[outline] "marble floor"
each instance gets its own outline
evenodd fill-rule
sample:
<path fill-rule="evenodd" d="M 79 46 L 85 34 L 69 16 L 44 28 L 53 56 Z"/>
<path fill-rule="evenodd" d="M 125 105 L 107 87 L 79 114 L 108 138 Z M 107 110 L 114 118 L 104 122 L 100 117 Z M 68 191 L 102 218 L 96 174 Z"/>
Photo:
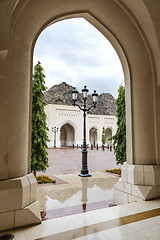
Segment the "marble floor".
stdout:
<path fill-rule="evenodd" d="M 160 200 L 145 201 L 118 206 L 112 206 L 113 200 L 113 193 L 112 189 L 119 178 L 115 175 L 103 172 L 92 172 L 92 178 L 81 178 L 76 174 L 69 174 L 55 175 L 58 184 L 38 186 L 38 197 L 41 213 L 43 220 L 40 225 L 25 227 L 0 233 L 0 237 L 7 233 L 14 235 L 14 240 L 31 240 L 35 239 L 40 240 L 69 240 L 73 239 L 82 240 L 143 240 L 143 239 L 160 240 Z"/>
<path fill-rule="evenodd" d="M 80 213 L 44 221 L 39 225 L 22 228 L 8 232 L 13 234 L 15 240 L 30 240 L 34 239 L 45 240 L 68 240 L 72 239 L 81 240 L 135 240 L 150 240 L 148 239 L 156 240 L 160 240 L 160 200 L 153 200 L 151 201 L 132 203 L 125 205 L 118 206 Z"/>

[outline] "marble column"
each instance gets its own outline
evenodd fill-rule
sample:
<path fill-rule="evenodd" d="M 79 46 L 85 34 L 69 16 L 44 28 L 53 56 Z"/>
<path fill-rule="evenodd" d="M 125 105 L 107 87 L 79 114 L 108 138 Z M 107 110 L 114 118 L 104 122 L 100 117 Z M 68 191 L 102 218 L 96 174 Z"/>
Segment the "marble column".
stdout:
<path fill-rule="evenodd" d="M 0 30 L 1 34 L 0 45 L 0 131 L 1 135 L 0 140 L 0 220 L 0 231 L 6 230 L 12 228 L 28 225 L 40 223 L 41 221 L 39 206 L 37 200 L 37 183 L 35 178 L 32 173 L 30 173 L 29 163 L 31 160 L 29 154 L 29 133 L 30 121 L 29 117 L 30 91 L 30 82 L 27 77 L 22 79 L 20 74 L 18 72 L 18 62 L 22 60 L 21 56 L 13 54 L 14 43 L 10 44 L 9 37 L 9 21 L 13 5 L 13 1 L 1 1 L 0 6 L 0 15 L 3 16 L 3 21 L 0 21 Z M 20 72 L 25 71 L 25 62 Z"/>
<path fill-rule="evenodd" d="M 127 161 L 122 167 L 122 174 L 121 178 L 114 187 L 114 200 L 116 204 L 122 204 L 137 201 L 147 200 L 156 198 L 160 198 L 160 166 L 158 162 L 157 145 L 157 133 L 158 135 L 156 117 L 157 113 L 156 104 L 156 94 L 155 90 L 153 73 L 151 67 L 151 63 L 147 55 L 147 51 L 142 51 L 142 55 L 143 59 L 137 60 L 137 64 L 131 65 L 131 72 L 132 72 L 130 84 L 128 82 L 126 85 L 126 105 L 127 135 Z"/>

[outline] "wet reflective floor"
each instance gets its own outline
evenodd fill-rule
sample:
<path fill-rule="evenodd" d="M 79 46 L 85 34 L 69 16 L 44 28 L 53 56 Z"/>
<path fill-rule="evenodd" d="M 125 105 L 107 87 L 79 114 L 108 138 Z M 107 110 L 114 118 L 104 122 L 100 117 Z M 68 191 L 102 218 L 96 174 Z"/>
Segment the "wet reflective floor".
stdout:
<path fill-rule="evenodd" d="M 41 215 L 43 220 L 45 220 L 60 217 L 88 211 L 109 207 L 114 205 L 113 198 L 113 187 L 119 179 L 119 177 L 115 175 L 109 173 L 103 172 L 91 172 L 92 177 L 83 178 L 78 176 L 78 174 L 69 174 L 55 175 L 54 177 L 56 180 L 56 184 L 52 184 L 40 185 L 38 187 L 38 199 L 41 211 Z"/>

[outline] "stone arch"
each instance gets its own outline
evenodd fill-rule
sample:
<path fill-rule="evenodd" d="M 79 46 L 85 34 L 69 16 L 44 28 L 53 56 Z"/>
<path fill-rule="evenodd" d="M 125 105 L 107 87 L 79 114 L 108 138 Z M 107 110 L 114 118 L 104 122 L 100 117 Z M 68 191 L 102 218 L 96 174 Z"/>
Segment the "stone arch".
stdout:
<path fill-rule="evenodd" d="M 157 158 L 155 155 L 156 151 L 149 152 L 145 149 L 148 144 L 153 150 L 155 147 L 155 130 L 153 115 L 147 112 L 155 110 L 154 96 L 153 91 L 154 87 L 153 62 L 149 53 L 150 49 L 144 37 L 143 31 L 135 20 L 127 7 L 119 1 L 102 2 L 97 4 L 90 5 L 90 1 L 83 2 L 70 0 L 69 2 L 63 2 L 63 7 L 61 2 L 56 3 L 50 0 L 46 5 L 43 0 L 34 1 L 28 1 L 19 12 L 18 7 L 21 7 L 18 3 L 13 14 L 11 27 L 8 60 L 8 66 L 12 66 L 7 68 L 7 76 L 11 84 L 13 90 L 16 85 L 16 91 L 12 90 L 10 97 L 12 100 L 9 107 L 13 110 L 16 103 L 16 112 L 23 112 L 18 121 L 14 125 L 10 124 L 11 137 L 9 141 L 10 146 L 15 144 L 14 136 L 16 135 L 17 146 L 21 146 L 22 151 L 11 151 L 9 163 L 12 170 L 12 159 L 20 159 L 16 162 L 23 162 L 23 169 L 26 169 L 24 173 L 28 173 L 28 161 L 25 159 L 30 159 L 31 133 L 31 116 L 29 121 L 27 116 L 31 115 L 32 103 L 31 99 L 32 85 L 28 80 L 32 75 L 32 60 L 34 45 L 38 36 L 43 29 L 54 22 L 72 17 L 83 17 L 87 20 L 106 36 L 116 50 L 121 61 L 124 72 L 126 87 L 127 111 L 126 109 L 127 119 L 127 140 L 128 162 L 136 164 L 139 161 L 146 161 L 146 164 Z M 141 131 L 145 128 L 139 123 L 147 122 L 146 127 L 147 131 Z M 11 116 L 16 119 L 17 115 L 11 110 Z M 143 91 L 144 84 L 148 86 L 146 91 Z M 18 91 L 20 93 L 13 97 L 13 93 Z M 148 111 L 143 111 L 147 103 Z M 132 132 L 132 122 L 134 122 L 134 132 Z M 147 128 L 148 123 L 153 127 Z M 12 84 L 12 79 L 14 79 L 14 87 Z M 17 123 L 21 121 L 22 127 Z M 21 97 L 24 101 L 18 101 Z M 16 164 L 17 170 L 20 164 Z M 23 152 L 27 150 L 29 155 L 26 156 L 27 152 Z M 33 18 L 30 18 L 29 11 Z M 17 128 L 22 130 L 17 132 Z M 12 177 L 11 170 L 9 176 Z M 143 5 L 144 11 L 147 11 Z M 105 8 L 105 14 L 102 13 Z M 116 13 L 116 19 L 115 17 L 113 13 Z M 134 137 L 134 143 L 131 142 Z M 18 65 L 19 71 L 16 70 Z M 136 114 L 136 112 L 141 113 L 143 114 Z M 21 134 L 25 136 L 23 139 Z M 32 23 L 34 21 L 34 28 Z M 30 102 L 30 109 L 28 104 Z M 30 131 L 27 130 L 29 126 Z M 149 134 L 150 139 L 147 138 Z"/>
<path fill-rule="evenodd" d="M 160 71 L 159 64 L 160 60 L 159 45 L 159 16 L 157 13 L 160 9 L 158 1 L 153 1 L 141 0 L 137 6 L 137 1 L 117 0 L 110 1 L 96 0 L 78 0 L 58 1 L 48 0 L 46 5 L 46 0 L 21 0 L 17 1 L 0 1 L 5 11 L 2 15 L 5 24 L 1 24 L 1 31 L 2 39 L 0 43 L 0 56 L 1 62 L 0 77 L 2 80 L 0 82 L 2 91 L 0 95 L 1 113 L 0 123 L 1 131 L 1 170 L 0 179 L 4 180 L 10 178 L 10 183 L 14 179 L 27 175 L 30 171 L 31 145 L 32 92 L 32 61 L 34 45 L 38 36 L 43 29 L 54 22 L 71 17 L 83 17 L 96 27 L 112 44 L 118 53 L 124 71 L 126 87 L 126 104 L 127 132 L 127 161 L 132 168 L 132 165 L 153 165 L 160 164 L 160 131 L 160 100 Z M 142 174 L 142 182 L 136 184 L 144 185 L 144 178 Z M 32 202 L 26 202 L 27 207 Z M 133 172 L 131 176 L 137 176 Z M 16 208 L 12 209 L 15 213 Z M 6 100 L 6 91 L 7 93 L 7 102 Z"/>
<path fill-rule="evenodd" d="M 67 121 L 63 121 L 60 125 L 60 128 L 66 124 L 67 124 L 71 125 L 74 129 L 76 132 L 78 129 L 78 128 L 76 124 L 72 121 L 69 120 L 65 120 Z"/>
<path fill-rule="evenodd" d="M 73 146 L 74 143 L 75 145 L 75 131 L 73 127 L 73 126 L 68 123 L 64 124 L 60 129 L 60 146 L 63 147 L 69 147 Z"/>
<path fill-rule="evenodd" d="M 71 139 L 74 139 L 73 143 L 72 144 L 72 145 L 71 144 L 70 142 L 70 147 L 71 145 L 72 147 L 74 143 L 75 145 L 76 143 L 76 141 L 78 137 L 79 131 L 78 127 L 75 122 L 74 122 L 70 120 L 65 120 L 67 121 L 63 121 L 60 125 L 59 129 L 60 129 L 65 125 L 67 124 L 72 127 L 70 128 L 74 130 L 74 135 L 73 133 L 74 137 Z M 60 140 L 61 136 L 61 133 L 59 137 L 60 141 L 60 147 L 61 145 L 61 138 Z"/>
<path fill-rule="evenodd" d="M 98 138 L 98 128 L 94 126 L 95 127 L 91 127 L 89 131 L 89 139 L 90 145 L 93 144 L 94 148 L 96 146 Z"/>
<path fill-rule="evenodd" d="M 112 141 L 108 139 L 111 137 L 112 137 L 112 129 L 113 128 L 109 127 L 108 128 L 107 127 L 105 131 L 106 137 L 106 144 L 109 145 L 110 145 Z"/>

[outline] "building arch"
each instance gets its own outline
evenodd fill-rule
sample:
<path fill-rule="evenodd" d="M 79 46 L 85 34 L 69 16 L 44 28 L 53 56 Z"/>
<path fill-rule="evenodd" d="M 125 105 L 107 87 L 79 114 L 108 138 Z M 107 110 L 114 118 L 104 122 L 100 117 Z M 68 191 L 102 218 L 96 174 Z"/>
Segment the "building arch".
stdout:
<path fill-rule="evenodd" d="M 14 101 L 11 101 L 11 105 L 18 102 L 16 106 L 18 112 L 23 109 L 24 115 L 26 114 L 31 115 L 32 105 L 31 96 L 32 90 L 32 60 L 34 45 L 41 31 L 46 27 L 51 24 L 61 20 L 73 17 L 83 17 L 99 30 L 111 43 L 117 52 L 121 61 L 124 72 L 126 87 L 126 100 L 127 137 L 128 161 L 135 164 L 146 159 L 146 163 L 148 163 L 154 159 L 156 160 L 155 151 L 151 153 L 141 150 L 148 145 L 154 149 L 155 145 L 155 131 L 150 129 L 155 129 L 153 115 L 151 113 L 148 118 L 148 113 L 143 111 L 143 114 L 139 114 L 144 107 L 147 103 L 148 109 L 152 109 L 155 105 L 153 92 L 154 88 L 153 84 L 154 80 L 153 67 L 154 63 L 151 59 L 152 54 L 149 54 L 150 49 L 144 38 L 144 33 L 137 23 L 128 9 L 128 6 L 125 6 L 118 1 L 113 1 L 108 3 L 106 9 L 104 1 L 97 5 L 98 7 L 90 5 L 90 1 L 83 2 L 79 5 L 72 0 L 67 3 L 63 2 L 63 8 L 60 1 L 57 4 L 58 8 L 55 8 L 55 3 L 50 1 L 44 9 L 44 0 L 37 1 L 28 1 L 18 14 L 17 13 L 19 4 L 18 3 L 13 15 L 10 37 L 10 47 L 8 57 L 8 64 L 13 67 L 8 69 L 7 75 L 10 80 L 15 79 L 14 85 L 21 87 L 21 96 L 17 95 L 18 99 L 14 98 Z M 17 127 L 10 125 L 11 131 L 14 131 L 13 136 L 17 135 L 17 141 L 21 145 L 25 145 L 28 150 L 27 144 L 31 145 L 31 118 L 30 120 L 30 124 L 27 123 L 27 118 L 22 117 L 25 126 L 30 126 L 29 135 L 27 128 L 22 127 L 22 131 L 17 132 L 14 132 Z M 144 128 L 140 124 L 136 124 L 136 129 L 134 126 L 134 136 L 138 135 L 139 137 L 134 138 L 134 149 L 133 151 L 132 121 L 141 123 L 146 121 L 153 126 L 142 134 L 140 134 L 140 128 Z M 141 96 L 144 86 L 144 84 L 148 86 L 148 90 L 143 92 L 143 97 Z M 17 151 L 14 151 L 11 157 L 17 159 Z M 18 100 L 20 97 L 24 98 L 24 94 L 26 96 L 26 100 L 22 102 Z M 22 132 L 28 139 L 20 140 Z M 32 20 L 25 12 L 29 12 L 33 16 Z M 102 10 L 105 6 L 105 15 L 102 14 Z M 24 160 L 25 170 L 28 163 Z M 113 15 L 112 12 L 116 12 L 116 20 Z M 30 93 L 26 94 L 26 89 L 30 89 Z M 26 101 L 30 102 L 30 110 L 26 102 Z M 19 86 L 18 82 L 22 78 L 23 80 Z M 16 71 L 16 66 L 19 66 L 19 72 Z M 11 99 L 14 91 L 12 91 L 10 95 Z M 135 46 L 134 52 L 130 49 Z M 143 8 L 146 12 L 146 7 L 144 4 Z M 146 75 L 150 76 L 146 80 Z M 150 140 L 148 140 L 148 135 L 150 135 Z M 145 71 L 141 71 L 140 69 L 145 69 Z M 11 136 L 11 145 L 13 140 Z M 127 31 L 127 35 L 123 33 Z M 22 56 L 20 58 L 14 56 Z M 29 76 L 30 78 L 30 82 L 28 82 Z M 29 155 L 27 159 L 31 159 Z M 136 62 L 140 63 L 137 66 Z M 34 28 L 32 22 L 34 21 Z M 37 2 L 39 7 L 37 8 Z M 137 99 L 137 93 L 139 97 Z M 28 152 L 30 156 L 30 150 Z M 11 163 L 14 161 L 8 161 Z M 12 118 L 14 113 L 13 111 Z"/>
<path fill-rule="evenodd" d="M 60 130 L 59 134 L 61 135 L 59 135 L 60 145 L 61 147 L 68 146 L 73 146 L 74 143 L 74 145 L 76 144 L 75 139 L 77 139 L 78 132 L 78 128 L 76 124 L 70 120 L 65 120 L 67 121 L 63 121 L 60 125 Z M 61 138 L 62 136 L 61 134 L 61 128 L 63 132 L 63 136 L 66 136 L 63 141 Z M 70 128 L 71 132 L 71 136 L 69 138 L 68 131 Z M 66 129 L 67 128 L 64 128 L 62 129 L 63 126 L 67 126 L 70 127 Z M 67 137 L 68 135 L 68 139 Z"/>
<path fill-rule="evenodd" d="M 14 179 L 24 177 L 29 185 L 27 174 L 31 172 L 30 164 L 31 154 L 32 105 L 32 79 L 33 51 L 36 40 L 43 29 L 54 22 L 73 17 L 83 17 L 99 30 L 111 43 L 117 52 L 121 61 L 124 72 L 126 91 L 126 112 L 127 134 L 127 164 L 125 167 L 125 178 L 122 170 L 122 180 L 127 181 L 128 173 L 132 171 L 130 175 L 134 176 L 141 175 L 142 178 L 130 179 L 135 188 L 140 185 L 146 188 L 143 177 L 148 175 L 143 166 L 147 166 L 152 173 L 155 168 L 159 174 L 159 169 L 154 166 L 160 164 L 160 123 L 160 71 L 159 64 L 160 60 L 159 45 L 160 38 L 158 33 L 160 24 L 158 20 L 157 13 L 160 9 L 158 1 L 141 0 L 137 6 L 137 1 L 105 0 L 107 1 L 86 0 L 84 1 L 80 0 L 56 1 L 48 0 L 46 5 L 46 0 L 21 0 L 17 1 L 1 1 L 0 3 L 5 11 L 2 16 L 5 24 L 1 24 L 1 34 L 3 37 L 0 43 L 0 55 L 2 67 L 0 70 L 1 84 L 2 91 L 0 95 L 1 113 L 0 123 L 1 131 L 0 148 L 1 146 L 1 171 L 0 180 L 10 179 L 11 187 Z M 27 200 L 24 198 L 25 205 L 20 206 L 22 212 L 25 206 L 29 206 L 37 199 L 30 195 Z M 153 183 L 148 180 L 148 185 L 150 185 L 154 193 L 155 186 L 158 186 L 157 182 Z M 4 212 L 12 211 L 7 206 Z M 17 208 L 13 206 L 12 213 L 14 213 Z M 153 198 L 159 196 L 150 194 Z M 126 192 L 124 197 L 120 197 L 126 200 Z M 31 213 L 37 212 L 37 208 Z M 152 177 L 156 179 L 157 174 Z M 7 187 L 5 191 L 9 194 Z M 7 102 L 6 100 L 6 91 L 7 93 Z M 131 193 L 127 192 L 127 196 Z M 30 184 L 29 189 L 32 189 Z M 129 164 L 130 170 L 128 171 Z"/>
<path fill-rule="evenodd" d="M 14 34 L 13 33 L 14 37 L 13 56 L 14 54 L 14 50 L 17 54 L 18 51 L 22 56 L 28 56 L 27 60 L 26 58 L 21 61 L 20 62 L 20 58 L 15 61 L 16 65 L 15 66 L 15 70 L 17 65 L 23 65 L 21 69 L 27 68 L 28 65 L 28 70 L 32 70 L 32 63 L 33 51 L 36 40 L 38 37 L 41 31 L 50 24 L 60 20 L 65 19 L 72 17 L 83 17 L 95 26 L 96 24 L 97 29 L 101 31 L 112 43 L 112 44 L 115 48 L 122 62 L 122 65 L 124 69 L 124 74 L 126 71 L 126 81 L 128 82 L 127 87 L 128 85 L 130 89 L 130 73 L 127 59 L 123 50 L 119 43 L 113 34 L 98 21 L 89 13 L 79 11 L 81 12 L 77 14 L 73 13 L 76 12 L 76 8 L 72 13 L 73 14 L 64 13 L 60 13 L 64 16 L 62 17 L 56 16 L 49 18 L 49 17 L 48 13 L 44 14 L 44 19 L 42 24 L 41 20 L 39 21 L 39 16 L 33 14 L 35 19 L 35 17 L 38 17 L 38 18 L 35 22 L 37 26 L 37 30 L 31 28 L 30 30 L 28 29 L 29 34 L 27 34 L 28 38 L 27 39 L 27 45 L 26 42 L 26 38 L 24 41 L 23 37 L 24 32 L 19 39 L 17 39 L 18 33 L 16 32 L 23 28 L 21 25 L 22 21 L 19 22 L 18 26 L 16 26 Z M 24 81 L 23 80 L 23 84 L 28 86 L 28 88 L 30 84 L 30 94 L 28 95 L 32 96 L 32 77 L 30 83 L 28 81 L 28 76 L 26 80 L 26 78 L 22 77 Z M 16 78 L 14 79 L 18 79 L 17 72 L 12 73 L 13 74 L 9 73 L 10 76 Z M 28 114 L 30 113 L 31 115 L 32 107 L 32 101 L 30 101 L 30 108 L 29 113 L 28 110 L 29 109 L 25 109 Z M 12 52 L 9 56 L 9 58 L 12 63 Z M 28 22 L 29 23 L 30 21 L 31 20 L 27 18 L 23 20 Z M 32 76 L 32 71 L 28 71 L 28 75 Z M 29 3 L 30 9 L 32 13 L 34 8 L 33 9 Z M 30 136 L 31 134 L 31 119 L 30 121 Z M 22 45 L 23 41 L 27 46 L 25 47 Z M 21 107 L 21 106 L 17 105 L 17 107 L 20 111 Z M 23 18 L 23 15 L 20 14 L 19 18 Z M 23 76 L 24 70 L 23 72 L 18 76 Z M 30 137 L 29 140 L 28 138 L 30 146 L 31 146 Z M 26 54 L 23 54 L 25 50 Z M 21 144 L 24 144 L 22 141 L 21 141 Z M 25 144 L 28 143 L 25 140 Z M 26 93 L 23 93 L 23 97 L 24 95 Z M 18 44 L 18 48 L 17 50 L 17 46 Z M 130 102 L 131 98 L 129 98 Z M 29 135 L 25 135 L 28 136 L 29 138 Z M 27 25 L 30 28 L 28 24 Z M 14 70 L 14 65 L 13 68 Z M 24 132 L 24 127 L 23 130 Z M 30 150 L 29 153 L 30 155 Z"/>
<path fill-rule="evenodd" d="M 78 129 L 77 125 L 72 121 L 70 120 L 65 120 L 67 121 L 63 121 L 60 125 L 59 127 L 60 129 L 63 125 L 68 124 L 72 126 L 76 132 Z"/>
<path fill-rule="evenodd" d="M 105 131 L 106 140 L 106 144 L 109 145 L 111 145 L 112 142 L 113 141 L 108 139 L 112 137 L 112 128 L 111 127 L 107 127 Z"/>
<path fill-rule="evenodd" d="M 60 129 L 60 146 L 63 147 L 72 147 L 75 143 L 75 130 L 72 125 L 71 125 L 68 123 L 64 124 Z"/>
<path fill-rule="evenodd" d="M 91 144 L 95 147 L 96 146 L 98 139 L 98 128 L 96 127 L 91 127 L 89 131 L 89 141 L 91 146 Z"/>
<path fill-rule="evenodd" d="M 99 131 L 99 126 L 95 125 L 91 125 L 89 130 L 92 128 L 96 128 L 98 133 L 100 130 Z"/>

